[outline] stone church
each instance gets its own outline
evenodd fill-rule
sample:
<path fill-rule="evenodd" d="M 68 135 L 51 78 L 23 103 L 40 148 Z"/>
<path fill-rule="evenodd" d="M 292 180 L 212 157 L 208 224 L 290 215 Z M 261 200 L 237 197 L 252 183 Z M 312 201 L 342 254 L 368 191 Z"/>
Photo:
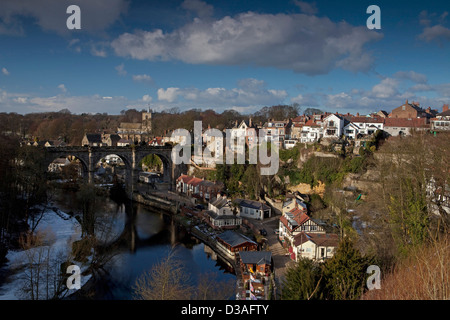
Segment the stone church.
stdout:
<path fill-rule="evenodd" d="M 148 112 L 142 112 L 142 116 L 141 123 L 136 123 L 122 122 L 118 128 L 117 133 L 121 138 L 125 140 L 129 140 L 135 143 L 149 142 L 151 138 L 152 124 L 152 111 L 148 109 Z"/>

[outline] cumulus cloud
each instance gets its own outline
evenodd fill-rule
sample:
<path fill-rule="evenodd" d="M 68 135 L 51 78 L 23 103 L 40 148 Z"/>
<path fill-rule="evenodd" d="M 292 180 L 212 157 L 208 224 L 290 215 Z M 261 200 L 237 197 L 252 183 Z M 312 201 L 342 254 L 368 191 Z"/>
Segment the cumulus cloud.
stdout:
<path fill-rule="evenodd" d="M 143 102 L 147 102 L 148 103 L 152 101 L 152 97 L 149 95 L 147 94 L 143 96 L 142 99 Z"/>
<path fill-rule="evenodd" d="M 418 39 L 428 42 L 435 41 L 442 45 L 442 41 L 450 41 L 450 28 L 443 26 L 446 22 L 449 13 L 446 11 L 439 15 L 435 13 L 429 13 L 425 10 L 420 13 L 419 18 L 419 23 L 424 26 L 422 33 L 418 35 Z M 432 25 L 433 20 L 437 24 Z"/>
<path fill-rule="evenodd" d="M 59 86 L 58 84 L 58 89 L 59 89 L 64 93 L 68 92 L 67 91 L 67 90 L 64 84 L 60 84 Z"/>
<path fill-rule="evenodd" d="M 152 77 L 146 74 L 141 74 L 139 75 L 133 75 L 132 77 L 133 81 L 138 82 L 147 83 L 152 84 L 153 82 L 153 81 Z"/>
<path fill-rule="evenodd" d="M 334 111 L 341 108 L 349 111 L 362 112 L 369 112 L 378 111 L 382 109 L 389 111 L 403 104 L 406 100 L 419 102 L 425 108 L 429 106 L 435 109 L 441 108 L 444 103 L 449 103 L 450 91 L 450 83 L 434 84 L 430 84 L 424 75 L 413 71 L 399 71 L 389 77 L 384 77 L 376 84 L 369 89 L 353 89 L 346 92 L 342 92 L 335 94 L 326 94 L 318 93 L 314 96 L 319 99 L 327 110 Z"/>
<path fill-rule="evenodd" d="M 423 32 L 418 36 L 418 38 L 427 42 L 430 42 L 434 40 L 450 40 L 450 29 L 445 27 L 441 25 L 434 25 L 436 26 L 428 27 L 424 28 Z"/>
<path fill-rule="evenodd" d="M 2 71 L 3 75 L 7 75 L 6 76 L 10 75 L 10 72 L 4 67 L 3 66 Z"/>
<path fill-rule="evenodd" d="M 370 31 L 365 27 L 356 27 L 344 22 L 336 23 L 325 17 L 302 14 L 262 14 L 247 12 L 233 17 L 227 16 L 217 20 L 196 18 L 191 22 L 170 32 L 157 29 L 151 31 L 139 30 L 132 33 L 124 33 L 110 43 L 117 55 L 141 60 L 160 61 L 176 60 L 192 64 L 233 65 L 252 65 L 292 70 L 296 72 L 310 75 L 325 74 L 335 68 L 357 71 L 368 71 L 373 63 L 373 57 L 363 48 L 367 44 L 380 39 L 384 36 L 377 32 Z"/>
<path fill-rule="evenodd" d="M 86 0 L 42 0 L 38 1 L 32 0 L 2 0 L 0 3 L 0 33 L 13 34 L 23 34 L 24 31 L 22 19 L 31 17 L 35 19 L 38 26 L 44 30 L 61 34 L 68 34 L 69 31 L 66 26 L 66 21 L 69 15 L 65 13 L 68 5 L 78 5 L 81 10 L 81 30 L 89 32 L 96 33 L 104 31 L 118 20 L 122 14 L 126 13 L 128 8 L 129 2 L 125 0 L 100 0 L 96 1 Z"/>
<path fill-rule="evenodd" d="M 91 48 L 91 54 L 98 57 L 107 57 L 107 54 L 106 50 L 102 48 L 98 48 L 94 45 L 92 45 Z"/>
<path fill-rule="evenodd" d="M 311 3 L 303 1 L 294 1 L 294 4 L 300 8 L 303 13 L 308 14 L 314 15 L 315 14 L 319 11 L 318 10 L 315 2 Z"/>
<path fill-rule="evenodd" d="M 162 101 L 173 102 L 174 102 L 177 97 L 178 93 L 179 95 L 179 88 L 171 87 L 166 89 L 160 88 L 157 92 L 158 100 Z"/>
<path fill-rule="evenodd" d="M 214 10 L 213 6 L 199 0 L 185 0 L 181 5 L 182 8 L 186 9 L 186 10 L 194 13 L 199 17 L 209 17 L 213 15 Z"/>
<path fill-rule="evenodd" d="M 422 84 L 427 82 L 428 80 L 426 75 L 412 71 L 397 71 L 393 76 L 394 78 L 410 80 L 417 83 L 421 83 Z"/>
<path fill-rule="evenodd" d="M 180 88 L 170 87 L 165 89 L 160 87 L 157 91 L 158 101 L 155 106 L 161 108 L 159 109 L 177 107 L 181 109 L 194 108 L 213 108 L 219 110 L 231 109 L 238 110 L 255 110 L 260 106 L 280 104 L 288 97 L 288 93 L 284 90 L 280 90 L 268 88 L 265 82 L 257 79 L 249 78 L 240 80 L 235 88 L 211 87 L 205 89 L 193 88 Z"/>
<path fill-rule="evenodd" d="M 127 70 L 126 72 L 125 67 L 123 63 L 119 65 L 115 67 L 115 68 L 117 72 L 120 76 L 124 76 L 127 75 Z"/>

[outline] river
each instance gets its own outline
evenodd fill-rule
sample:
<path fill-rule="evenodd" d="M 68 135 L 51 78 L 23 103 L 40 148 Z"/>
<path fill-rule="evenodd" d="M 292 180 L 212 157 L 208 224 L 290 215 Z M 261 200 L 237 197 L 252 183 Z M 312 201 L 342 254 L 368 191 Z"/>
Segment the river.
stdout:
<path fill-rule="evenodd" d="M 114 249 L 108 253 L 111 258 L 104 268 L 106 272 L 96 273 L 95 282 L 89 281 L 89 287 L 92 288 L 89 298 L 101 300 L 129 300 L 134 298 L 133 289 L 137 278 L 151 269 L 153 265 L 168 255 L 170 251 L 174 250 L 176 258 L 181 262 L 191 278 L 191 284 L 196 285 L 199 277 L 206 274 L 218 281 L 235 282 L 236 278 L 231 269 L 219 258 L 215 259 L 215 254 L 211 252 L 210 248 L 191 236 L 183 227 L 175 225 L 171 220 L 170 213 L 155 210 L 138 203 L 134 203 L 130 206 L 120 205 L 107 196 L 97 197 L 97 216 L 99 217 L 95 233 L 97 238 L 101 240 L 106 246 Z M 66 192 L 57 192 L 52 195 L 51 206 L 66 213 L 78 212 L 76 193 Z M 111 246 L 112 242 L 120 245 Z M 85 295 L 77 298 L 86 299 Z M 123 239 L 119 243 L 117 239 Z"/>

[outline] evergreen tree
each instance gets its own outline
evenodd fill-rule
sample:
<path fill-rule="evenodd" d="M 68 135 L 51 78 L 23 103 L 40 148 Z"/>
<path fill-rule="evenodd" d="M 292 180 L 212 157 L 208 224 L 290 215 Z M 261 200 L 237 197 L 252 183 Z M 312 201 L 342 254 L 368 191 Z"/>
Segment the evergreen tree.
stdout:
<path fill-rule="evenodd" d="M 300 260 L 293 266 L 288 267 L 285 278 L 283 282 L 282 297 L 283 300 L 308 300 L 321 298 L 322 294 L 322 291 L 320 287 L 322 279 L 322 274 L 320 265 L 307 258 L 300 258 Z"/>
<path fill-rule="evenodd" d="M 344 238 L 341 242 L 333 257 L 324 263 L 324 276 L 326 284 L 325 290 L 327 298 L 337 300 L 354 300 L 359 298 L 362 294 L 367 276 L 366 272 L 367 268 L 370 264 L 371 259 L 362 256 L 359 250 L 355 248 L 353 242 L 347 238 Z"/>

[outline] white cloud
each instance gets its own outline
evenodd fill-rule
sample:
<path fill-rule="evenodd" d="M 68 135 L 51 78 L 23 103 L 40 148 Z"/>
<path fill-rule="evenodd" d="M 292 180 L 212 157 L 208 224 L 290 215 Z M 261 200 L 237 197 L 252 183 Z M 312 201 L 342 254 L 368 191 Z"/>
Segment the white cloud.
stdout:
<path fill-rule="evenodd" d="M 425 27 L 423 31 L 418 37 L 418 38 L 427 42 L 430 42 L 434 40 L 438 41 L 442 39 L 445 40 L 449 41 L 450 39 L 450 29 L 445 27 L 441 25 L 436 25 L 432 27 Z"/>
<path fill-rule="evenodd" d="M 428 80 L 426 75 L 412 71 L 406 71 L 408 72 L 402 71 L 398 71 L 400 72 L 396 72 L 393 76 L 394 78 L 410 80 L 417 83 L 426 83 Z"/>
<path fill-rule="evenodd" d="M 60 84 L 59 86 L 58 84 L 58 89 L 59 89 L 64 93 L 68 92 L 67 91 L 67 90 L 64 84 Z"/>
<path fill-rule="evenodd" d="M 140 75 L 133 75 L 132 77 L 133 81 L 138 82 L 149 83 L 153 83 L 153 78 L 146 74 L 142 74 Z"/>
<path fill-rule="evenodd" d="M 294 4 L 300 8 L 303 13 L 313 15 L 317 13 L 318 11 L 317 7 L 315 2 L 311 3 L 300 1 L 295 0 L 294 3 Z"/>
<path fill-rule="evenodd" d="M 398 92 L 399 80 L 391 78 L 385 78 L 378 84 L 372 87 L 371 91 L 369 92 L 369 96 L 377 98 L 382 98 L 384 99 L 392 97 L 398 94 Z"/>
<path fill-rule="evenodd" d="M 117 72 L 120 76 L 125 76 L 127 74 L 127 70 L 126 72 L 125 67 L 123 63 L 119 65 L 115 67 L 115 68 Z"/>
<path fill-rule="evenodd" d="M 205 89 L 191 88 L 161 88 L 157 90 L 158 99 L 160 106 L 164 105 L 166 108 L 177 107 L 181 109 L 192 108 L 215 108 L 219 109 L 240 108 L 246 109 L 250 107 L 272 105 L 283 103 L 288 96 L 288 94 L 285 90 L 267 89 L 265 82 L 257 79 L 250 78 L 240 80 L 237 87 L 229 89 L 221 87 L 210 87 Z"/>
<path fill-rule="evenodd" d="M 165 90 L 162 88 L 161 88 L 157 90 L 158 100 L 162 101 L 173 102 L 174 102 L 177 97 L 177 96 L 179 93 L 179 88 L 170 87 Z"/>
<path fill-rule="evenodd" d="M 148 103 L 152 101 L 152 97 L 149 95 L 147 94 L 143 96 L 142 99 L 143 102 L 147 102 Z"/>
<path fill-rule="evenodd" d="M 247 12 L 233 17 L 227 16 L 217 20 L 195 18 L 194 21 L 170 32 L 159 29 L 148 31 L 139 30 L 133 33 L 124 33 L 110 43 L 117 55 L 141 60 L 160 61 L 177 60 L 193 64 L 240 65 L 253 65 L 286 69 L 311 75 L 324 74 L 337 67 L 354 71 L 366 71 L 370 69 L 374 60 L 364 49 L 365 44 L 381 39 L 383 35 L 377 32 L 370 31 L 365 27 L 356 27 L 344 22 L 335 23 L 327 18 L 301 14 L 262 14 Z"/>
<path fill-rule="evenodd" d="M 25 97 L 16 97 L 18 98 L 14 98 L 14 101 L 20 104 L 24 104 L 28 102 L 28 99 Z"/>
<path fill-rule="evenodd" d="M 93 45 L 91 48 L 91 54 L 98 57 L 107 57 L 107 54 L 105 49 L 101 48 L 97 48 L 97 47 Z"/>
<path fill-rule="evenodd" d="M 2 69 L 2 73 L 7 76 L 11 74 L 10 73 L 4 66 Z"/>
<path fill-rule="evenodd" d="M 425 10 L 419 13 L 419 23 L 424 26 L 422 33 L 418 35 L 418 39 L 428 42 L 435 41 L 442 45 L 442 41 L 450 41 L 450 29 L 444 26 L 446 21 L 449 14 L 446 10 L 439 16 L 435 13 L 429 13 Z M 432 26 L 432 22 L 435 22 L 436 24 Z"/>
<path fill-rule="evenodd" d="M 214 10 L 213 6 L 199 0 L 185 0 L 181 5 L 181 7 L 189 11 L 193 12 L 199 17 L 209 17 L 213 15 Z"/>

